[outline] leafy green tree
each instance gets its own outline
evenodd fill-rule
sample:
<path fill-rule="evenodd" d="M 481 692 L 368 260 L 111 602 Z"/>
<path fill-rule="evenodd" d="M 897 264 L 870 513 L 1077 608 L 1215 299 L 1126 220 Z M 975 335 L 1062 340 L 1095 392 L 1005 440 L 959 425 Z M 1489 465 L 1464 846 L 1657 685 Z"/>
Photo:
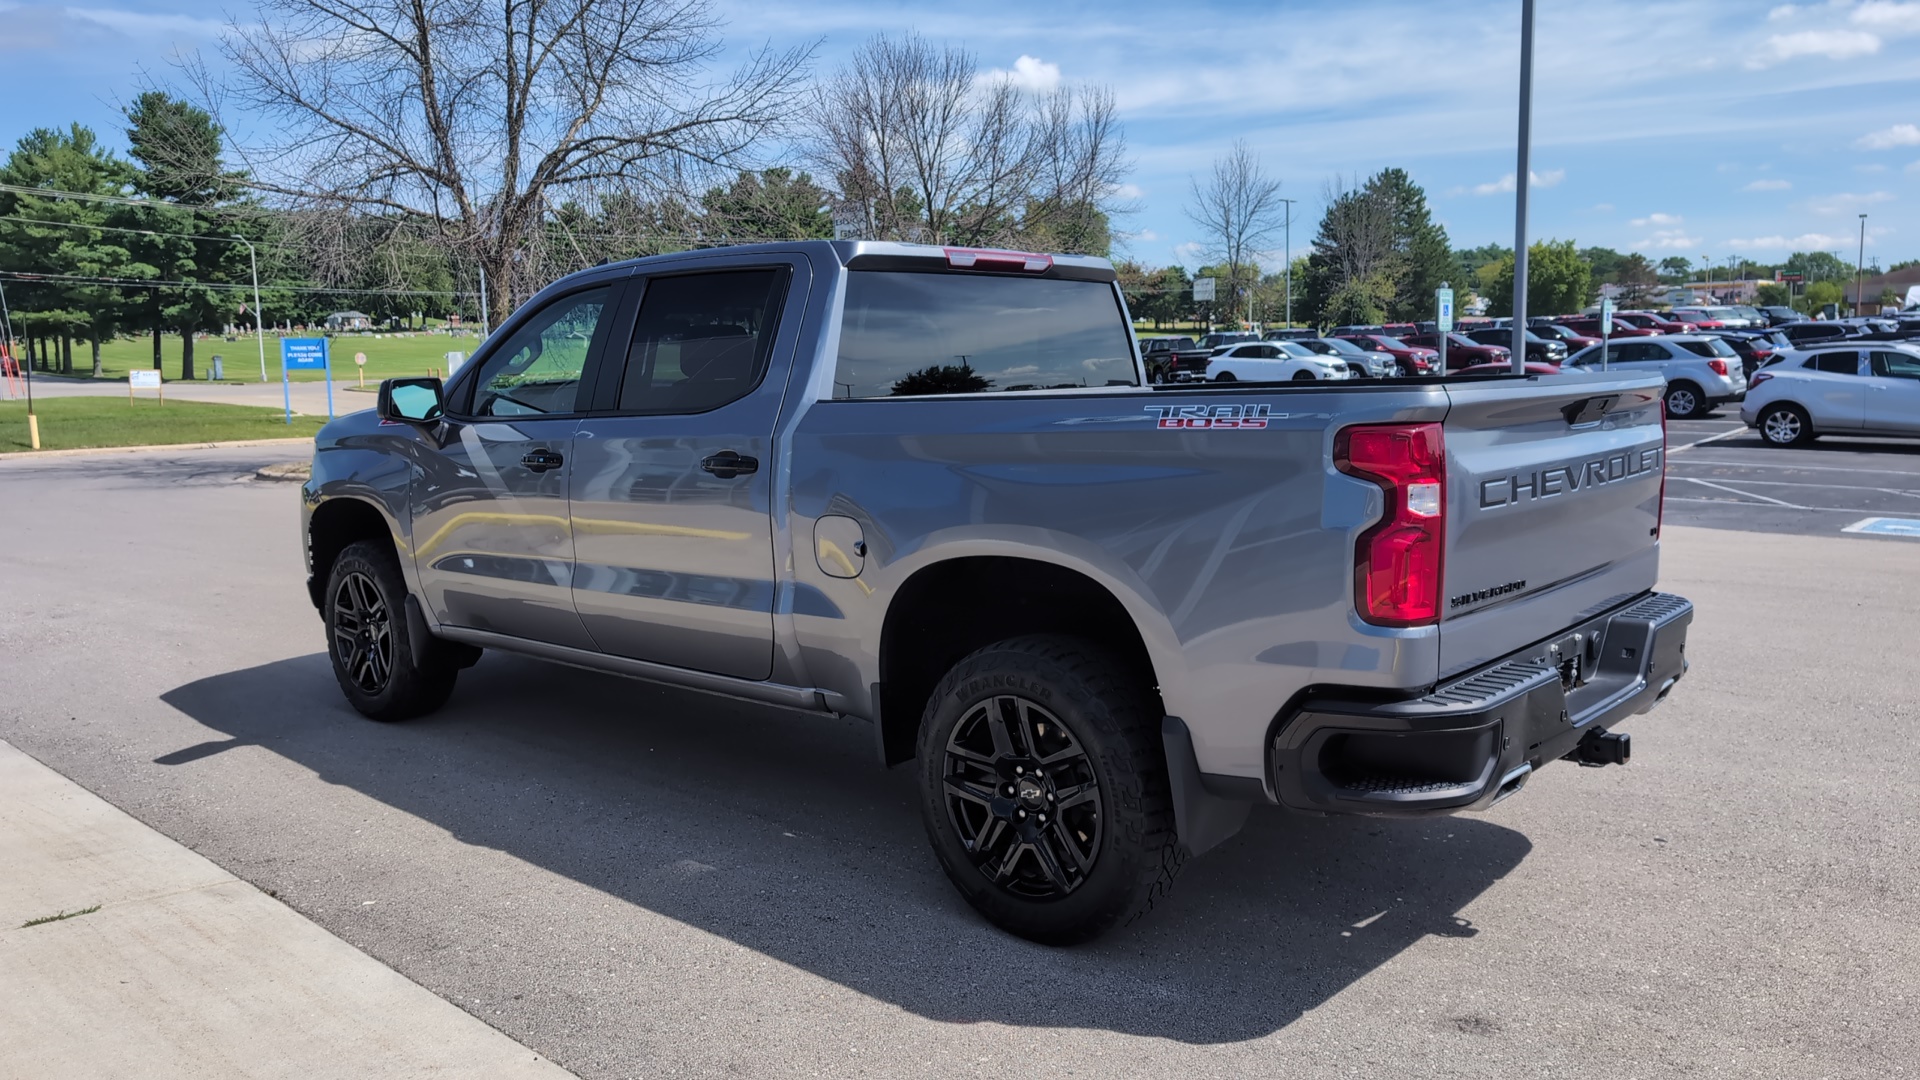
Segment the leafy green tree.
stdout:
<path fill-rule="evenodd" d="M 894 383 L 890 390 L 893 395 L 900 396 L 952 393 L 968 393 L 984 391 L 991 387 L 991 381 L 979 375 L 966 363 L 955 365 L 935 365 L 911 372 Z"/>
<path fill-rule="evenodd" d="M 771 168 L 759 173 L 742 170 L 728 186 L 711 188 L 701 200 L 705 231 L 727 242 L 834 238 L 833 221 L 827 208 L 831 196 L 805 172 L 796 173 L 784 168 Z"/>
<path fill-rule="evenodd" d="M 110 204 L 0 191 L 0 270 L 63 276 L 67 279 L 13 285 L 10 300 L 30 333 L 60 341 L 59 366 L 64 373 L 72 373 L 71 340 L 77 336 L 92 343 L 94 373 L 100 370 L 100 341 L 114 332 L 122 313 L 120 290 L 111 285 L 79 279 L 122 277 L 128 261 L 127 234 L 115 231 L 116 209 Z M 128 164 L 102 148 L 92 130 L 74 123 L 68 130 L 36 129 L 22 138 L 0 171 L 0 183 L 100 195 L 123 194 L 132 172 Z"/>
<path fill-rule="evenodd" d="M 1528 302 L 1529 314 L 1561 314 L 1577 312 L 1584 308 L 1592 295 L 1591 270 L 1570 241 L 1541 241 L 1529 246 Z M 1502 264 L 1493 288 L 1488 295 L 1490 316 L 1511 317 L 1515 274 L 1513 260 Z"/>
<path fill-rule="evenodd" d="M 138 215 L 152 236 L 136 246 L 136 258 L 160 281 L 184 281 L 185 285 L 153 288 L 146 316 L 153 336 L 154 367 L 160 367 L 162 329 L 172 329 L 181 335 L 183 347 L 182 378 L 194 379 L 194 334 L 224 325 L 239 312 L 240 294 L 211 285 L 234 285 L 251 280 L 246 248 L 228 238 L 244 225 L 259 233 L 258 219 L 218 211 L 236 208 L 241 201 L 243 176 L 225 169 L 221 154 L 222 130 L 205 110 L 157 90 L 141 93 L 125 111 L 130 152 L 140 167 L 134 178 L 134 188 L 154 201 L 139 209 Z"/>
<path fill-rule="evenodd" d="M 1662 282 L 1668 284 L 1683 284 L 1692 276 L 1692 262 L 1684 256 L 1669 256 L 1662 259 L 1658 265 Z"/>
<path fill-rule="evenodd" d="M 1395 292 L 1393 279 L 1382 270 L 1369 275 L 1352 279 L 1334 289 L 1324 302 L 1321 311 L 1322 324 L 1327 326 L 1376 324 L 1385 321 L 1389 305 L 1394 302 Z"/>
<path fill-rule="evenodd" d="M 1794 252 L 1786 261 L 1784 268 L 1787 273 L 1803 275 L 1806 282 L 1845 281 L 1853 278 L 1854 266 L 1829 252 Z"/>
<path fill-rule="evenodd" d="M 1888 271 L 1889 273 L 1918 266 L 1920 266 L 1920 259 L 1909 259 L 1895 262 L 1889 266 Z"/>
<path fill-rule="evenodd" d="M 1790 304 L 1791 300 L 1789 287 L 1785 283 L 1765 282 L 1757 286 L 1756 293 L 1757 302 L 1763 306 L 1785 306 Z"/>
<path fill-rule="evenodd" d="M 1892 286 L 1884 288 L 1877 299 L 1878 304 L 1883 311 L 1900 309 L 1902 297 Z"/>
<path fill-rule="evenodd" d="M 1432 221 L 1424 190 L 1402 169 L 1387 167 L 1368 180 L 1365 191 L 1384 206 L 1389 216 L 1394 295 L 1388 306 L 1388 315 L 1397 321 L 1412 321 L 1434 317 L 1436 289 L 1444 282 L 1452 279 L 1455 265 L 1446 229 Z"/>
<path fill-rule="evenodd" d="M 1809 283 L 1802 294 L 1799 306 L 1802 311 L 1808 313 L 1816 312 L 1830 304 L 1843 304 L 1845 299 L 1845 289 L 1841 282 L 1833 280 L 1822 280 Z"/>
<path fill-rule="evenodd" d="M 1649 302 L 1659 284 L 1657 268 L 1644 256 L 1636 252 L 1623 255 L 1613 268 L 1613 282 L 1621 286 L 1623 299 L 1630 305 L 1636 306 Z"/>

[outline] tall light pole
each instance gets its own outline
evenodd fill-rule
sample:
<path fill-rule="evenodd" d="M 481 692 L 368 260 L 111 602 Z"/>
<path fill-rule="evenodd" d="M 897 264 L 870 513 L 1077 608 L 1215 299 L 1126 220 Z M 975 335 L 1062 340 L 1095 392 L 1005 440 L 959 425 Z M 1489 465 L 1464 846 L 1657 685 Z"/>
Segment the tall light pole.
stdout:
<path fill-rule="evenodd" d="M 1285 317 L 1287 327 L 1291 329 L 1291 270 L 1290 241 L 1291 207 L 1297 200 L 1285 198 L 1278 200 L 1286 204 L 1284 271 L 1286 296 Z"/>
<path fill-rule="evenodd" d="M 253 313 L 256 321 L 256 336 L 259 353 L 260 379 L 263 384 L 267 382 L 267 371 L 264 353 L 263 318 L 258 281 L 257 264 L 257 257 L 253 243 L 234 233 L 231 238 L 247 245 L 249 252 L 255 305 Z"/>
<path fill-rule="evenodd" d="M 1853 315 L 1858 316 L 1863 305 L 1862 291 L 1863 287 L 1864 251 L 1864 233 L 1865 225 L 1868 215 L 1860 212 L 1859 216 L 1860 224 L 1859 249 L 1856 270 L 1856 286 L 1854 302 Z"/>
<path fill-rule="evenodd" d="M 1516 202 L 1515 277 L 1513 304 L 1511 362 L 1514 375 L 1525 374 L 1527 330 L 1527 291 L 1528 275 L 1527 220 L 1528 191 L 1530 186 L 1530 128 L 1534 7 L 1533 0 L 1522 0 L 1517 162 L 1515 176 Z"/>

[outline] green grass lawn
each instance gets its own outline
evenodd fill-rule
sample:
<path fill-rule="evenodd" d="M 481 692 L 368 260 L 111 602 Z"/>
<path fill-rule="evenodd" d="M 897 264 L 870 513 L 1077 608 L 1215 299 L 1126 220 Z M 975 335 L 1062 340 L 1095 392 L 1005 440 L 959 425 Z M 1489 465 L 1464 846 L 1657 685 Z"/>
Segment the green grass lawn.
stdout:
<path fill-rule="evenodd" d="M 416 333 L 413 337 L 346 334 L 329 339 L 335 382 L 346 385 L 357 385 L 359 376 L 354 354 L 365 353 L 368 359 L 363 373 L 370 388 L 386 377 L 426 375 L 429 368 L 446 369 L 445 352 L 459 351 L 470 355 L 480 340 L 475 336 Z M 227 340 L 215 336 L 195 341 L 195 381 L 205 380 L 215 354 L 222 356 L 224 382 L 260 382 L 260 350 L 252 336 Z M 104 342 L 101 349 L 103 377 L 123 381 L 129 368 L 152 368 L 152 344 L 150 336 Z M 182 342 L 177 334 L 162 337 L 162 375 L 169 382 L 181 378 Z M 270 333 L 265 340 L 268 382 L 279 382 L 279 339 Z M 88 345 L 76 341 L 74 351 L 75 374 L 83 378 L 91 374 L 91 351 Z M 319 382 L 324 376 L 320 371 L 290 371 L 293 382 Z"/>
<path fill-rule="evenodd" d="M 162 403 L 149 396 L 131 402 L 123 398 L 66 397 L 36 400 L 42 449 L 61 449 L 172 444 L 313 436 L 326 418 L 295 416 L 289 426 L 280 410 L 248 406 L 176 401 Z M 25 401 L 0 402 L 0 453 L 28 451 L 30 444 Z"/>

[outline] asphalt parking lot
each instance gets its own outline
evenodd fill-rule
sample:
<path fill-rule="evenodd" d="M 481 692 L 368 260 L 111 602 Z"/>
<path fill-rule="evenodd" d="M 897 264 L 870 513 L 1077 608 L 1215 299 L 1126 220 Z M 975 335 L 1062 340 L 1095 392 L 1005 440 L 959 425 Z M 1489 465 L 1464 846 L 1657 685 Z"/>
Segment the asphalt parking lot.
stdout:
<path fill-rule="evenodd" d="M 1739 421 L 1737 407 L 1726 406 L 1707 419 L 1671 422 L 1666 518 L 1669 523 L 1758 532 L 1783 532 L 1814 536 L 1844 536 L 1912 543 L 1920 539 L 1920 441 L 1823 436 L 1806 448 L 1782 449 L 1769 446 Z M 1875 518 L 1911 521 L 1912 526 L 1865 526 L 1889 531 L 1878 533 L 1845 531 Z"/>
<path fill-rule="evenodd" d="M 0 460 L 0 736 L 581 1077 L 969 1076 L 1880 1077 L 1912 1075 L 1920 1001 L 1920 671 L 1909 646 L 1920 597 L 1920 544 L 1841 533 L 1849 520 L 1920 499 L 1920 449 L 1770 451 L 1734 436 L 1675 453 L 1662 585 L 1696 601 L 1691 673 L 1663 708 L 1629 722 L 1636 756 L 1628 768 L 1553 767 L 1491 813 L 1402 824 L 1257 813 L 1243 834 L 1190 865 L 1170 905 L 1129 930 L 1078 950 L 1048 950 L 993 932 L 957 899 L 924 846 L 907 770 L 879 771 L 864 724 L 811 719 L 492 654 L 466 675 L 447 710 L 417 723 L 378 726 L 351 713 L 335 688 L 300 577 L 294 486 L 251 480 L 253 468 L 300 452 L 260 449 Z M 1826 485 L 1814 465 L 1905 479 Z M 1674 429 L 1707 438 L 1730 425 L 1705 420 Z"/>

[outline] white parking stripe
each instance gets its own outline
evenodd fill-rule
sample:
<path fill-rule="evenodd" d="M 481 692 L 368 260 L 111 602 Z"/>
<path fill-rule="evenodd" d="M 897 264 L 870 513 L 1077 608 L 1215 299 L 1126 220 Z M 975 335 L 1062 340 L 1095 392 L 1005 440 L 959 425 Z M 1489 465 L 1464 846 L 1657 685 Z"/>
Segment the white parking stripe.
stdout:
<path fill-rule="evenodd" d="M 1698 498 L 1668 495 L 1666 501 L 1670 503 L 1686 503 L 1750 509 L 1791 509 L 1800 511 L 1823 512 L 1857 515 L 1863 512 L 1859 507 L 1848 508 L 1809 506 L 1782 504 L 1777 506 L 1759 502 L 1746 502 L 1727 499 Z"/>
<path fill-rule="evenodd" d="M 1786 508 L 1795 509 L 1807 509 L 1806 507 L 1755 493 L 1742 491 L 1714 482 L 1696 478 L 1685 477 L 1674 478 L 1687 481 L 1735 495 L 1759 500 Z"/>
<path fill-rule="evenodd" d="M 1855 491 L 1867 491 L 1920 498 L 1920 490 L 1910 490 L 1877 486 L 1813 483 L 1722 477 L 1716 477 L 1715 481 L 1721 484 L 1737 484 L 1791 487 L 1838 491 L 1848 490 Z M 1691 477 L 1674 477 L 1674 479 L 1697 480 Z"/>
<path fill-rule="evenodd" d="M 1693 441 L 1670 449 L 1669 454 L 1676 454 L 1701 445 L 1729 438 L 1747 431 L 1748 430 L 1744 425 L 1733 429 Z"/>

